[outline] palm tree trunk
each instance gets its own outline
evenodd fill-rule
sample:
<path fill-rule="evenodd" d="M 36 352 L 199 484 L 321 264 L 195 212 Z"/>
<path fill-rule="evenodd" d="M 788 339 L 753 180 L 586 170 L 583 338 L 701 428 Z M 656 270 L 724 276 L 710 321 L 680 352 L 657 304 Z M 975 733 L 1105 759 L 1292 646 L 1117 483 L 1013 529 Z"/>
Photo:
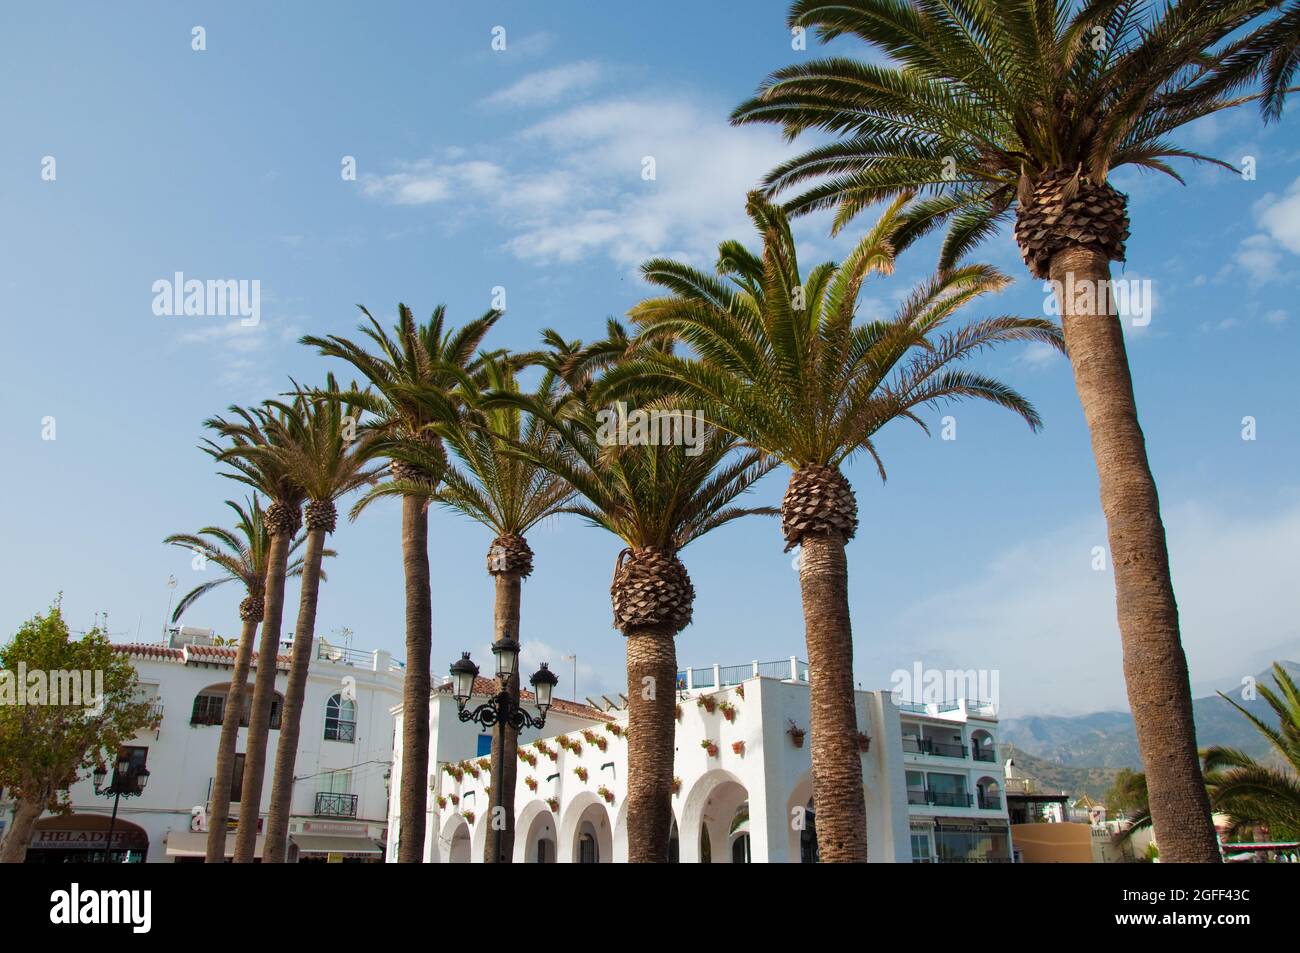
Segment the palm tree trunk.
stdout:
<path fill-rule="evenodd" d="M 809 663 L 810 685 L 810 731 L 814 805 L 819 856 L 822 862 L 867 862 L 866 813 L 852 671 L 852 637 L 847 594 L 847 565 L 844 541 L 834 535 L 820 534 L 801 539 L 800 581 Z"/>
<path fill-rule="evenodd" d="M 43 805 L 37 801 L 26 799 L 18 799 L 16 806 L 13 821 L 0 845 L 0 863 L 20 864 L 24 862 L 35 824 L 43 812 Z"/>
<path fill-rule="evenodd" d="M 677 669 L 674 632 L 662 627 L 634 627 L 626 630 L 628 692 L 629 704 L 627 790 L 628 860 L 632 863 L 667 863 L 672 820 L 671 801 L 675 746 L 675 717 Z"/>
<path fill-rule="evenodd" d="M 205 863 L 224 863 L 230 801 L 236 756 L 236 751 L 253 645 L 261 615 L 250 618 L 244 619 L 225 707 L 211 791 Z"/>
<path fill-rule="evenodd" d="M 1138 419 L 1122 328 L 1110 305 L 1109 288 L 1109 261 L 1103 253 L 1076 245 L 1056 253 L 1049 272 L 1058 289 L 1074 288 L 1074 295 L 1061 294 L 1062 325 L 1077 389 L 1091 436 L 1114 571 L 1126 684 L 1147 781 L 1155 832 L 1163 862 L 1217 862 L 1221 860 L 1198 758 L 1189 682 L 1156 487 L 1152 476 Z"/>
<path fill-rule="evenodd" d="M 517 732 L 509 725 L 503 724 L 494 732 L 492 746 L 492 777 L 488 835 L 484 852 L 484 863 L 511 863 L 513 858 L 515 807 L 515 791 L 517 776 Z M 495 584 L 494 636 L 495 641 L 506 639 L 519 640 L 521 600 L 521 577 L 515 573 L 494 574 Z M 517 705 L 519 697 L 519 678 L 517 670 L 507 687 Z M 500 822 L 496 821 L 498 804 L 502 809 Z"/>
<path fill-rule="evenodd" d="M 403 496 L 402 539 L 406 597 L 406 661 L 403 702 L 403 749 L 400 784 L 400 817 L 398 860 L 403 863 L 423 863 L 428 787 L 431 628 L 431 598 L 428 553 L 428 522 L 425 501 L 415 496 Z"/>
<path fill-rule="evenodd" d="M 253 863 L 256 846 L 257 826 L 260 816 L 265 759 L 274 693 L 278 651 L 282 622 L 286 565 L 293 529 L 272 530 L 268 556 L 264 614 L 246 743 L 244 774 L 241 793 L 240 814 L 233 857 L 234 863 Z"/>
<path fill-rule="evenodd" d="M 327 530 L 319 526 L 308 529 L 301 583 L 300 607 L 294 633 L 294 643 L 281 720 L 280 738 L 276 751 L 275 765 L 263 851 L 262 863 L 284 863 L 287 852 L 287 828 L 292 809 L 293 781 L 305 689 L 310 666 L 318 599 L 321 565 Z"/>

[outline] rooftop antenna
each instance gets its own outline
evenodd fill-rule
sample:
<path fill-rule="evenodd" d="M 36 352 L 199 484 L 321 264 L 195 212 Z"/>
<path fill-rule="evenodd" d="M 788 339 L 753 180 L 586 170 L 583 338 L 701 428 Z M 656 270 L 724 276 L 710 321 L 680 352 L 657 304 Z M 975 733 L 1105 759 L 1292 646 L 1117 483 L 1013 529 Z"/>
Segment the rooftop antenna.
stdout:
<path fill-rule="evenodd" d="M 579 696 L 577 688 L 577 656 L 574 652 L 573 654 L 567 654 L 562 656 L 562 660 L 573 662 L 573 674 L 572 689 L 573 693 L 572 697 L 576 700 Z"/>
<path fill-rule="evenodd" d="M 177 587 L 178 581 L 175 576 L 170 574 L 167 578 L 166 585 L 169 591 L 169 597 L 168 606 L 164 618 L 162 630 L 162 635 L 165 640 L 167 636 L 168 624 L 170 618 L 172 602 L 174 598 L 174 592 Z"/>

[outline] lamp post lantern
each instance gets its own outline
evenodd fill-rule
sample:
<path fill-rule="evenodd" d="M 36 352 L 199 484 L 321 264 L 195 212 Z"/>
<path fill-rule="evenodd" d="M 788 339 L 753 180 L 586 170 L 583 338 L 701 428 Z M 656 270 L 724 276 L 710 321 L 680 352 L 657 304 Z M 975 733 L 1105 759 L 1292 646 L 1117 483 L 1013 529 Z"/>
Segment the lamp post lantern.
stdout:
<path fill-rule="evenodd" d="M 517 677 L 520 646 L 517 640 L 507 638 L 494 641 L 492 651 L 495 658 L 498 689 L 495 695 L 472 709 L 468 707 L 479 670 L 467 651 L 451 665 L 452 691 L 457 704 L 459 721 L 479 723 L 497 734 L 492 763 L 487 857 L 496 863 L 509 862 L 505 847 L 513 842 L 514 819 L 508 810 L 499 820 L 494 814 L 503 801 L 505 730 L 507 726 L 517 733 L 525 728 L 542 729 L 553 700 L 553 690 L 559 680 L 544 661 L 529 680 L 533 688 L 538 715 L 534 716 L 522 706 L 510 690 L 511 680 Z"/>
<path fill-rule="evenodd" d="M 105 785 L 109 770 L 103 764 L 97 767 L 93 776 L 94 790 L 97 795 L 113 798 L 113 806 L 108 834 L 104 852 L 103 863 L 109 863 L 119 805 L 121 797 L 131 797 L 141 795 L 146 787 L 150 773 L 144 765 L 133 766 L 129 757 L 125 752 L 120 752 L 113 767 L 112 782 Z"/>

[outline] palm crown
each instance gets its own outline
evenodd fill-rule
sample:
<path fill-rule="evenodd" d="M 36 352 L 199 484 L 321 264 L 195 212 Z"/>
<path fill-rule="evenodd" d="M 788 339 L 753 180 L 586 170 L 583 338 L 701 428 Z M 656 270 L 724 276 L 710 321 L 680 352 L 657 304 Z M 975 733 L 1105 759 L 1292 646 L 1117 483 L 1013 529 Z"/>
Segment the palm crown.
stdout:
<path fill-rule="evenodd" d="M 448 465 L 442 484 L 431 498 L 476 519 L 502 536 L 521 536 L 542 520 L 557 513 L 574 493 L 563 479 L 528 457 L 532 454 L 545 454 L 557 450 L 560 436 L 540 415 L 524 413 L 518 404 L 501 400 L 487 405 L 478 399 L 489 392 L 519 395 L 521 391 L 513 368 L 497 358 L 486 358 L 481 369 L 482 389 L 476 388 L 469 396 L 470 404 L 481 404 L 458 415 L 452 424 L 439 430 L 460 465 Z M 530 397 L 539 406 L 547 406 L 554 401 L 559 377 L 548 371 Z"/>
<path fill-rule="evenodd" d="M 939 263 L 949 267 L 996 230 L 1015 204 L 1029 205 L 1039 181 L 1062 174 L 1103 185 L 1112 169 L 1129 164 L 1179 177 L 1167 160 L 1181 158 L 1235 167 L 1179 146 L 1166 137 L 1184 124 L 1255 97 L 1231 98 L 1236 89 L 1263 77 L 1265 115 L 1277 115 L 1295 66 L 1300 6 L 1293 2 L 1284 15 L 1229 43 L 1230 35 L 1283 4 L 1278 0 L 1181 0 L 1156 12 L 1138 0 L 953 0 L 796 0 L 788 17 L 792 26 L 816 26 L 823 41 L 851 34 L 883 50 L 899 65 L 891 67 L 837 56 L 782 68 L 732 114 L 734 123 L 779 122 L 789 139 L 813 128 L 843 137 L 791 159 L 770 172 L 765 182 L 772 194 L 815 179 L 820 181 L 788 202 L 792 213 L 837 206 L 836 230 L 867 206 L 919 188 L 924 194 L 902 221 L 895 239 L 899 249 L 939 224 L 949 225 Z"/>
<path fill-rule="evenodd" d="M 251 597 L 261 597 L 263 593 L 270 543 L 270 537 L 263 518 L 264 512 L 259 499 L 255 494 L 242 505 L 234 501 L 226 501 L 226 505 L 234 509 L 238 519 L 233 529 L 207 525 L 193 534 L 171 534 L 163 542 L 201 553 L 226 573 L 222 577 L 202 583 L 179 599 L 171 620 L 174 624 L 197 599 L 221 585 L 231 582 L 240 582 Z M 292 556 L 303 545 L 304 537 L 298 534 L 289 544 L 290 561 L 285 574 L 290 577 L 301 576 L 303 568 L 302 559 Z M 332 556 L 334 551 L 326 550 L 325 555 Z"/>
<path fill-rule="evenodd" d="M 1203 753 L 1205 777 L 1213 807 L 1231 815 L 1238 824 L 1268 824 L 1273 837 L 1294 838 L 1300 834 L 1300 691 L 1283 665 L 1273 663 L 1273 674 L 1276 690 L 1260 684 L 1257 689 L 1279 721 L 1276 729 L 1221 692 L 1222 697 L 1240 711 L 1268 741 L 1282 766 L 1278 768 L 1259 763 L 1241 750 L 1215 746 Z"/>
<path fill-rule="evenodd" d="M 472 383 L 470 375 L 477 363 L 476 351 L 485 336 L 503 312 L 492 310 L 458 330 L 445 326 L 445 306 L 439 305 L 427 323 L 417 324 L 409 307 L 399 304 L 399 318 L 390 335 L 364 307 L 359 308 L 369 322 L 358 329 L 379 349 L 376 354 L 340 336 L 304 336 L 301 343 L 317 347 L 322 354 L 348 360 L 370 383 L 375 391 L 357 400 L 360 407 L 373 415 L 365 426 L 370 435 L 367 444 L 370 454 L 388 457 L 393 463 L 393 477 L 434 485 L 441 478 L 447 457 L 433 429 L 434 424 L 454 420 L 460 405 L 456 394 Z"/>
<path fill-rule="evenodd" d="M 639 380 L 665 380 L 684 391 L 683 399 L 696 402 L 709 420 L 794 469 L 838 466 L 860 449 L 870 454 L 885 475 L 871 438 L 888 421 L 901 417 L 925 426 L 915 411 L 929 402 L 967 398 L 986 399 L 1017 412 L 1035 429 L 1041 420 L 1026 399 L 1004 384 L 982 374 L 951 367 L 985 347 L 1004 341 L 1037 341 L 1060 347 L 1060 332 L 1047 320 L 1011 317 L 987 318 L 941 334 L 947 320 L 972 299 L 1005 286 L 1007 279 L 989 266 L 971 265 L 939 274 L 917 286 L 891 319 L 855 322 L 858 297 L 867 276 L 893 270 L 892 248 L 888 239 L 904 206 L 897 201 L 841 264 L 823 263 L 802 277 L 785 213 L 754 194 L 747 209 L 764 242 L 761 256 L 732 241 L 720 245 L 717 278 L 673 260 L 655 259 L 643 266 L 644 277 L 672 294 L 640 303 L 630 313 L 650 335 L 672 332 L 694 350 L 696 359 L 676 356 L 661 348 L 641 350 L 606 375 L 605 389 L 619 394 Z"/>

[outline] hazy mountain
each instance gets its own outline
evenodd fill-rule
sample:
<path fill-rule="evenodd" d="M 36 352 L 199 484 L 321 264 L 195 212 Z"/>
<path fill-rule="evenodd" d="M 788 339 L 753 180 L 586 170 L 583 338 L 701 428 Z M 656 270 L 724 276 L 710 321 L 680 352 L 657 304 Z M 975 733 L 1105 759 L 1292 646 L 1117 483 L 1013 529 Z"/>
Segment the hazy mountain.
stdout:
<path fill-rule="evenodd" d="M 1001 722 L 1000 741 L 1039 760 L 1062 767 L 1115 769 L 1126 767 L 1141 770 L 1141 765 L 1132 718 L 1128 712 L 1099 712 L 1080 716 L 1032 716 L 1005 719 Z M 1239 712 L 1217 695 L 1208 695 L 1192 701 L 1198 743 L 1202 748 L 1214 745 L 1237 747 L 1256 757 L 1266 757 L 1270 750 L 1267 742 Z M 1228 696 L 1268 723 L 1275 723 L 1271 710 L 1263 699 L 1243 700 L 1244 686 L 1238 682 Z M 1256 683 L 1272 688 L 1274 683 L 1269 669 L 1255 676 Z M 1300 677 L 1300 663 L 1284 661 L 1283 665 L 1293 677 Z"/>

